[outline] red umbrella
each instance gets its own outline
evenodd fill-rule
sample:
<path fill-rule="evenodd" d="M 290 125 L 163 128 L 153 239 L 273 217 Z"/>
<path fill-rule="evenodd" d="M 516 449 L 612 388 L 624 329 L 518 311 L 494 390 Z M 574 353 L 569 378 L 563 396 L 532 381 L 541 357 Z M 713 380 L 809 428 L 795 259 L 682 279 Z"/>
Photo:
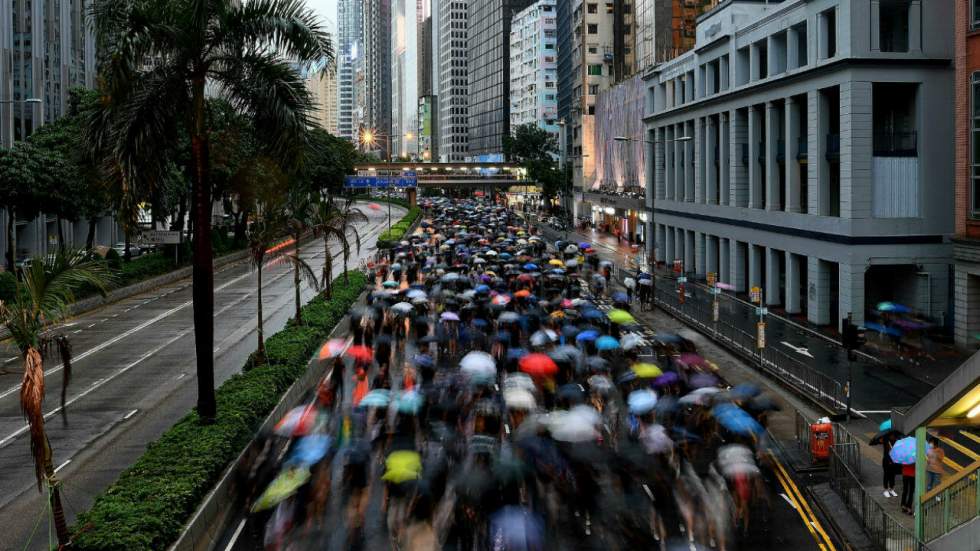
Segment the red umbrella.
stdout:
<path fill-rule="evenodd" d="M 519 298 L 527 298 L 531 295 L 530 291 L 526 290 L 525 288 L 514 293 L 514 297 Z"/>
<path fill-rule="evenodd" d="M 354 345 L 347 349 L 346 354 L 350 357 L 358 361 L 369 362 L 373 359 L 373 350 L 369 347 L 362 345 Z"/>
<path fill-rule="evenodd" d="M 540 353 L 534 353 L 523 356 L 520 360 L 519 363 L 520 370 L 534 377 L 548 377 L 553 375 L 557 372 L 558 368 L 557 364 L 547 355 Z"/>
<path fill-rule="evenodd" d="M 323 345 L 319 353 L 319 360 L 323 361 L 341 355 L 345 350 L 349 343 L 347 339 L 330 339 Z"/>
<path fill-rule="evenodd" d="M 289 437 L 301 436 L 307 434 L 313 429 L 316 424 L 318 413 L 317 408 L 312 405 L 307 406 L 301 406 L 291 410 L 278 422 L 274 428 L 274 432 L 279 435 Z"/>

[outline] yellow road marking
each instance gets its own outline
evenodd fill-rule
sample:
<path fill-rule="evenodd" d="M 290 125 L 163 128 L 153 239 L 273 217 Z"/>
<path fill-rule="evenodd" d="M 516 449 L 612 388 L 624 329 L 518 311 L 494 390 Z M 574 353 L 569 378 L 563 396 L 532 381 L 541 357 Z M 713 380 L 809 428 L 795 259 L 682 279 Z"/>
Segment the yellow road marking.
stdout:
<path fill-rule="evenodd" d="M 778 481 L 783 488 L 791 504 L 802 520 L 804 525 L 806 526 L 811 535 L 822 550 L 825 549 L 824 545 L 821 541 L 821 538 L 810 523 L 802 507 L 795 496 L 793 492 L 778 470 L 776 472 Z"/>
<path fill-rule="evenodd" d="M 827 551 L 837 551 L 831 539 L 823 528 L 816 516 L 813 512 L 808 503 L 803 497 L 801 492 L 784 467 L 778 459 L 770 452 L 770 456 L 774 462 L 778 469 L 777 473 L 781 473 L 782 477 L 791 488 L 794 499 L 805 511 L 807 516 L 809 516 L 809 521 L 804 517 L 804 521 L 808 526 L 814 528 L 822 537 L 827 546 L 817 540 L 819 546 Z"/>
<path fill-rule="evenodd" d="M 959 433 L 964 436 L 970 439 L 979 444 L 980 444 L 980 437 L 973 433 L 968 431 L 960 430 Z"/>
<path fill-rule="evenodd" d="M 945 437 L 940 436 L 939 439 L 943 442 L 970 458 L 974 461 L 980 459 L 980 455 L 977 454 L 968 448 L 952 440 Z"/>

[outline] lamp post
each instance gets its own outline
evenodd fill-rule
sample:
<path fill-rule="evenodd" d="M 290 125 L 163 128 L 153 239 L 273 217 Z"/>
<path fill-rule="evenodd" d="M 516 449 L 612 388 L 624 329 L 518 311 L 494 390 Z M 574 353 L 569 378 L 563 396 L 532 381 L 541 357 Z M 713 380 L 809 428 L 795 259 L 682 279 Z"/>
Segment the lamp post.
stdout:
<path fill-rule="evenodd" d="M 654 220 L 655 202 L 656 196 L 654 188 L 650 185 L 644 185 L 645 197 L 645 209 L 647 212 L 648 219 L 646 223 L 647 231 L 647 263 L 652 277 L 655 277 L 655 227 Z M 683 136 L 667 140 L 649 140 L 624 136 L 615 136 L 612 141 L 621 142 L 641 142 L 646 144 L 655 145 L 659 143 L 678 142 L 687 142 L 693 139 L 691 136 Z"/>
<path fill-rule="evenodd" d="M 375 146 L 379 137 L 385 138 L 387 156 L 385 160 L 386 182 L 386 200 L 388 208 L 388 215 L 387 228 L 390 234 L 391 224 L 391 204 L 390 200 L 391 180 L 391 134 L 381 134 L 369 129 L 364 131 L 361 136 L 361 143 L 366 145 Z M 407 133 L 402 136 L 409 141 L 414 137 L 412 133 Z"/>

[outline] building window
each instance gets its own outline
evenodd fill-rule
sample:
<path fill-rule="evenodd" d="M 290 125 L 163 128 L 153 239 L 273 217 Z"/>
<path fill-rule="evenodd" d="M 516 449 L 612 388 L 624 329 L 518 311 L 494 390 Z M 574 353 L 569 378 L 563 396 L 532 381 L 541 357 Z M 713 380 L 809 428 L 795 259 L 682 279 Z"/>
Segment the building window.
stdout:
<path fill-rule="evenodd" d="M 587 27 L 587 33 L 590 34 L 598 34 L 598 25 L 596 24 L 588 24 Z"/>
<path fill-rule="evenodd" d="M 972 114 L 971 137 L 972 142 L 971 159 L 972 170 L 971 179 L 971 216 L 974 218 L 980 218 L 980 72 L 974 72 L 972 76 L 971 89 L 972 87 Z"/>
<path fill-rule="evenodd" d="M 597 76 L 602 76 L 602 64 L 590 64 L 588 67 L 588 75 Z"/>
<path fill-rule="evenodd" d="M 593 14 L 597 13 L 597 4 L 595 3 L 589 3 L 587 6 L 587 13 Z"/>

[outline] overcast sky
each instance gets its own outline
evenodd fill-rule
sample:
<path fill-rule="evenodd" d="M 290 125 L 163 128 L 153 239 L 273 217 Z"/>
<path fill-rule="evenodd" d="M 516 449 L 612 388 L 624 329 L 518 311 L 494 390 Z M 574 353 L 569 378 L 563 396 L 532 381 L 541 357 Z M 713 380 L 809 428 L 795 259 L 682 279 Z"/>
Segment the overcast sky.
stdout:
<path fill-rule="evenodd" d="M 337 19 L 337 0 L 306 0 L 307 5 L 318 13 L 332 35 L 336 37 L 337 27 L 336 21 Z"/>

